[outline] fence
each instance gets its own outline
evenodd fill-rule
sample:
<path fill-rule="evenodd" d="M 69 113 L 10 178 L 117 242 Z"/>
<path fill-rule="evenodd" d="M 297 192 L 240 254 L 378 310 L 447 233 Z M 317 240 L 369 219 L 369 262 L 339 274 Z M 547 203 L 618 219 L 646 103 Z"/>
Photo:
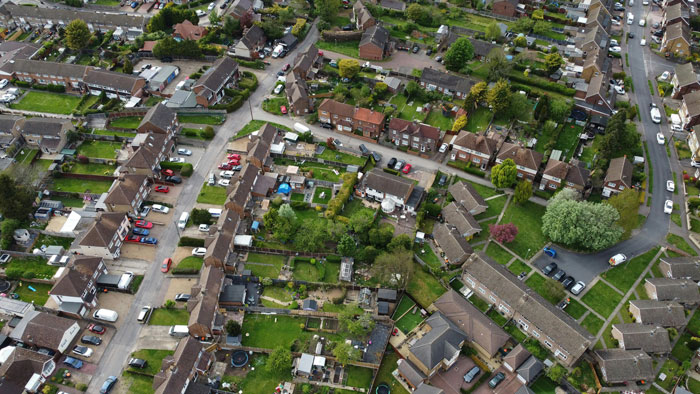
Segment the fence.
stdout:
<path fill-rule="evenodd" d="M 331 253 L 316 253 L 300 251 L 286 250 L 270 248 L 262 248 L 253 246 L 249 247 L 245 246 L 236 246 L 236 250 L 242 251 L 258 253 L 267 254 L 274 254 L 290 256 L 312 257 L 317 258 L 322 258 L 333 254 Z M 287 281 L 283 281 L 286 283 Z"/>
<path fill-rule="evenodd" d="M 61 177 L 73 179 L 91 180 L 96 181 L 113 181 L 117 178 L 114 176 L 99 175 L 87 174 L 65 173 L 61 173 Z"/>
<path fill-rule="evenodd" d="M 86 140 L 109 141 L 114 142 L 118 142 L 131 141 L 135 137 L 129 137 L 114 135 L 103 135 L 99 134 L 81 133 L 81 137 L 82 137 Z M 93 160 L 99 160 L 97 159 L 90 159 Z M 98 159 L 101 160 L 103 159 Z"/>

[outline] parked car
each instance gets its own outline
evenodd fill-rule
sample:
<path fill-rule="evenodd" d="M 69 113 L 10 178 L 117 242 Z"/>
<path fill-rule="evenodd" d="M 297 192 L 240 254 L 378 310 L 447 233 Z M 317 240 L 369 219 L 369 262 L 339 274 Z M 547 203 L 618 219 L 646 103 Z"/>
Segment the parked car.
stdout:
<path fill-rule="evenodd" d="M 172 259 L 170 258 L 166 258 L 163 262 L 161 266 L 161 272 L 166 273 L 169 271 L 172 264 Z"/>
<path fill-rule="evenodd" d="M 442 60 L 442 56 L 436 56 L 435 59 L 436 62 L 440 63 Z"/>
<path fill-rule="evenodd" d="M 447 180 L 447 176 L 444 174 L 442 174 L 438 182 L 439 187 L 440 186 L 444 186 L 445 185 Z"/>
<path fill-rule="evenodd" d="M 211 227 L 207 224 L 200 224 L 199 227 L 199 231 L 202 232 L 208 232 L 210 228 Z"/>
<path fill-rule="evenodd" d="M 154 190 L 157 192 L 162 193 L 168 193 L 170 190 L 168 186 L 167 186 L 160 185 L 156 186 Z"/>
<path fill-rule="evenodd" d="M 91 332 L 101 335 L 103 335 L 106 331 L 106 330 L 103 326 L 92 323 L 88 325 L 87 329 Z"/>
<path fill-rule="evenodd" d="M 192 151 L 188 149 L 183 148 L 179 148 L 178 150 L 178 154 L 187 156 L 191 156 L 192 155 Z"/>
<path fill-rule="evenodd" d="M 134 228 L 132 231 L 135 235 L 146 236 L 150 233 L 150 231 L 146 229 L 138 228 Z"/>
<path fill-rule="evenodd" d="M 566 276 L 562 281 L 562 286 L 566 289 L 567 289 L 572 286 L 575 282 L 575 279 L 571 276 Z"/>
<path fill-rule="evenodd" d="M 653 105 L 651 109 L 650 110 L 650 115 L 652 119 L 653 123 L 660 124 L 661 122 L 661 117 L 659 108 L 654 104 L 651 105 Z M 659 140 L 659 136 L 660 134 L 663 138 L 663 134 L 659 133 L 657 135 L 657 141 L 661 144 L 665 143 L 665 141 L 661 142 Z"/>
<path fill-rule="evenodd" d="M 673 201 L 671 200 L 666 200 L 664 204 L 664 213 L 669 214 L 671 214 L 673 211 Z"/>
<path fill-rule="evenodd" d="M 138 220 L 134 222 L 134 225 L 139 228 L 151 229 L 153 226 L 153 224 L 154 223 L 143 220 Z"/>
<path fill-rule="evenodd" d="M 656 139 L 658 144 L 663 145 L 665 144 L 665 136 L 663 135 L 664 134 L 660 132 L 656 134 Z"/>
<path fill-rule="evenodd" d="M 134 235 L 128 235 L 125 239 L 126 242 L 140 243 L 141 241 L 141 237 Z"/>
<path fill-rule="evenodd" d="M 135 358 L 131 358 L 128 363 L 128 366 L 141 369 L 145 368 L 147 364 L 147 361 L 142 359 Z"/>
<path fill-rule="evenodd" d="M 626 93 L 624 87 L 619 85 L 613 85 L 613 87 L 616 93 L 622 95 L 624 95 Z"/>
<path fill-rule="evenodd" d="M 94 346 L 99 346 L 102 342 L 101 338 L 91 335 L 86 335 L 81 338 L 81 342 L 87 344 L 96 345 Z"/>
<path fill-rule="evenodd" d="M 166 214 L 169 212 L 170 208 L 166 206 L 158 204 L 154 204 L 151 206 L 153 211 L 156 212 L 164 214 Z"/>
<path fill-rule="evenodd" d="M 627 259 L 626 255 L 622 254 L 623 253 L 618 253 L 610 258 L 608 263 L 612 266 L 616 266 L 625 262 Z"/>
<path fill-rule="evenodd" d="M 100 389 L 100 394 L 108 394 L 112 389 L 116 383 L 117 381 L 117 377 L 115 376 L 109 376 L 105 382 L 103 384 Z"/>
<path fill-rule="evenodd" d="M 169 176 L 167 177 L 166 177 L 165 181 L 170 182 L 176 184 L 180 184 L 182 181 L 181 177 L 177 176 Z"/>
<path fill-rule="evenodd" d="M 388 162 L 387 164 L 387 168 L 394 168 L 396 164 L 397 160 L 397 159 L 392 157 Z"/>
<path fill-rule="evenodd" d="M 221 179 L 216 183 L 220 186 L 222 186 L 226 187 L 230 185 L 230 180 L 228 179 Z"/>
<path fill-rule="evenodd" d="M 140 212 L 139 211 L 139 216 L 141 217 L 145 217 L 150 213 L 151 207 L 149 206 L 144 206 Z"/>
<path fill-rule="evenodd" d="M 287 107 L 283 105 L 281 106 L 280 107 L 280 112 L 283 114 L 287 114 L 288 110 L 287 112 Z"/>
<path fill-rule="evenodd" d="M 167 177 L 175 175 L 174 174 L 174 172 L 170 169 L 162 169 L 160 174 Z"/>
<path fill-rule="evenodd" d="M 672 192 L 674 192 L 675 188 L 675 185 L 673 181 L 671 180 L 667 180 L 666 185 L 666 187 L 667 191 Z"/>
<path fill-rule="evenodd" d="M 285 63 L 285 67 L 284 65 L 282 69 L 283 71 L 287 71 L 290 69 L 291 65 L 288 63 L 286 65 Z"/>
<path fill-rule="evenodd" d="M 412 165 L 411 164 L 407 164 L 403 167 L 402 171 L 404 174 L 408 174 L 410 171 L 412 167 Z"/>
<path fill-rule="evenodd" d="M 73 348 L 72 353 L 88 358 L 93 354 L 93 349 L 83 346 L 77 345 Z"/>
<path fill-rule="evenodd" d="M 238 154 L 228 154 L 227 157 L 228 160 L 241 160 L 241 156 Z"/>
<path fill-rule="evenodd" d="M 448 147 L 449 147 L 447 143 L 443 143 L 440 147 L 439 149 L 439 153 L 443 153 L 447 151 Z"/>
<path fill-rule="evenodd" d="M 191 296 L 190 294 L 180 293 L 175 296 L 175 301 L 183 302 L 187 302 L 190 298 Z"/>
<path fill-rule="evenodd" d="M 234 172 L 230 170 L 225 170 L 227 171 L 221 171 L 219 175 L 221 178 L 228 179 L 232 178 L 235 174 Z"/>
<path fill-rule="evenodd" d="M 544 247 L 543 250 L 544 253 L 549 256 L 553 258 L 556 258 L 557 254 L 556 250 L 550 247 Z"/>
<path fill-rule="evenodd" d="M 273 92 L 275 94 L 280 94 L 284 88 L 284 84 L 279 83 L 274 89 Z"/>
<path fill-rule="evenodd" d="M 83 363 L 81 360 L 71 357 L 66 357 L 63 363 L 76 369 L 80 369 L 83 365 Z"/>
<path fill-rule="evenodd" d="M 9 81 L 10 80 L 4 79 L 2 80 L 0 80 L 0 89 L 4 88 L 8 85 Z"/>
<path fill-rule="evenodd" d="M 232 166 L 231 164 L 227 163 L 221 163 L 218 167 L 218 169 L 229 170 L 231 170 Z"/>
<path fill-rule="evenodd" d="M 570 290 L 572 294 L 577 295 L 581 293 L 584 289 L 586 285 L 584 282 L 580 281 L 578 281 Z"/>
<path fill-rule="evenodd" d="M 494 376 L 489 382 L 488 384 L 491 389 L 492 387 L 492 389 L 498 386 L 505 378 L 505 376 L 503 372 L 500 372 Z"/>
<path fill-rule="evenodd" d="M 156 238 L 152 237 L 143 237 L 145 238 L 141 238 L 141 243 L 156 245 L 158 241 Z"/>
<path fill-rule="evenodd" d="M 479 375 L 481 371 L 479 367 L 475 366 L 469 370 L 464 376 L 463 378 L 464 378 L 465 383 L 470 383 Z"/>
<path fill-rule="evenodd" d="M 550 263 L 549 265 L 545 266 L 542 270 L 543 273 L 547 276 L 549 276 L 555 272 L 555 271 L 558 267 L 556 263 Z"/>
<path fill-rule="evenodd" d="M 554 275 L 553 274 L 552 279 L 557 280 L 555 281 L 560 281 L 564 278 L 566 274 L 564 270 L 560 269 L 558 269 Z"/>
<path fill-rule="evenodd" d="M 660 75 L 662 76 L 659 76 L 658 80 L 662 81 L 666 81 L 670 79 L 670 73 L 669 71 L 665 71 Z"/>
<path fill-rule="evenodd" d="M 414 46 L 412 49 L 412 53 L 416 54 L 421 49 L 417 46 Z"/>
<path fill-rule="evenodd" d="M 185 163 L 185 162 L 184 158 L 178 157 L 172 157 L 168 160 L 171 162 L 178 163 Z"/>
<path fill-rule="evenodd" d="M 203 247 L 197 247 L 192 250 L 192 255 L 195 256 L 204 256 L 206 253 L 207 249 Z"/>
<path fill-rule="evenodd" d="M 399 171 L 402 169 L 405 163 L 403 160 L 398 160 L 396 163 L 395 167 L 394 165 L 394 170 Z"/>

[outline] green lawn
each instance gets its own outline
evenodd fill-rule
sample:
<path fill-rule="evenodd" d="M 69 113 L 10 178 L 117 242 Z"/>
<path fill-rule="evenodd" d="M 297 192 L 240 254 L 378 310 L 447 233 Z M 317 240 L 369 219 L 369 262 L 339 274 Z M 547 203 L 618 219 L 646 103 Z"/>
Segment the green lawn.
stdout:
<path fill-rule="evenodd" d="M 304 331 L 302 328 L 305 321 L 305 317 L 282 316 L 251 314 L 246 314 L 244 318 L 242 330 L 243 336 L 243 346 L 259 347 L 269 349 L 273 349 L 279 346 L 289 347 L 298 338 L 302 343 L 314 335 L 314 332 Z M 329 337 L 336 338 L 333 333 Z"/>
<path fill-rule="evenodd" d="M 339 267 L 340 267 L 339 263 L 331 263 L 326 261 L 323 265 L 323 277 L 321 270 L 318 269 L 318 265 L 323 264 L 318 261 L 314 264 L 304 261 L 296 261 L 294 264 L 293 278 L 297 280 L 312 282 L 316 282 L 337 283 L 338 279 Z"/>
<path fill-rule="evenodd" d="M 527 201 L 522 204 L 509 203 L 500 224 L 513 222 L 518 228 L 519 232 L 514 241 L 506 246 L 521 257 L 527 259 L 546 244 L 547 238 L 543 235 L 541 230 L 542 224 L 542 217 L 545 212 L 545 207 L 529 201 Z"/>
<path fill-rule="evenodd" d="M 700 336 L 700 309 L 696 309 L 687 326 L 687 330 L 697 336 Z"/>
<path fill-rule="evenodd" d="M 622 296 L 611 287 L 599 280 L 583 297 L 582 302 L 597 312 L 602 316 L 607 317 L 613 312 L 616 307 L 622 300 Z"/>
<path fill-rule="evenodd" d="M 41 112 L 61 114 L 71 114 L 79 104 L 81 98 L 77 96 L 48 92 L 30 91 L 18 102 L 10 105 L 11 108 L 20 110 Z"/>
<path fill-rule="evenodd" d="M 262 106 L 263 110 L 282 117 L 283 114 L 281 110 L 281 106 L 285 106 L 285 107 L 289 108 L 289 104 L 286 97 L 274 97 L 276 98 L 271 98 L 263 100 Z"/>
<path fill-rule="evenodd" d="M 347 380 L 346 385 L 352 387 L 369 389 L 370 384 L 371 384 L 374 371 L 372 369 L 359 367 L 351 365 L 345 368 L 347 375 Z"/>
<path fill-rule="evenodd" d="M 502 326 L 506 324 L 507 322 L 507 318 L 502 315 L 494 309 L 492 309 L 488 311 L 487 316 L 497 324 L 497 325 Z"/>
<path fill-rule="evenodd" d="M 326 148 L 322 154 L 315 156 L 324 160 L 328 160 L 345 163 L 346 164 L 357 165 L 361 166 L 366 162 L 366 158 Z M 325 143 L 321 143 L 320 145 L 325 145 Z"/>
<path fill-rule="evenodd" d="M 152 313 L 148 323 L 150 325 L 166 326 L 179 325 L 187 325 L 189 320 L 190 313 L 185 309 L 175 309 L 155 308 Z"/>
<path fill-rule="evenodd" d="M 483 312 L 485 312 L 488 310 L 489 306 L 487 302 L 475 295 L 472 295 L 468 300 L 478 309 Z"/>
<path fill-rule="evenodd" d="M 322 187 L 316 187 L 312 201 L 313 203 L 320 204 L 326 204 L 331 200 L 332 196 L 332 191 L 330 188 Z M 324 197 L 322 199 L 321 197 L 321 193 L 324 193 Z"/>
<path fill-rule="evenodd" d="M 304 193 L 292 193 L 290 198 L 292 202 L 293 201 L 304 201 L 305 195 Z"/>
<path fill-rule="evenodd" d="M 643 254 L 632 259 L 626 263 L 612 268 L 600 275 L 618 289 L 626 293 L 632 286 L 657 253 L 658 253 L 660 247 L 656 247 Z"/>
<path fill-rule="evenodd" d="M 146 367 L 142 369 L 133 368 L 131 367 L 127 368 L 127 371 L 134 371 L 140 373 L 144 373 L 149 375 L 153 375 L 157 374 L 160 370 L 162 360 L 169 355 L 171 355 L 175 352 L 170 350 L 148 349 L 142 349 L 132 353 L 131 357 L 136 358 L 142 359 L 147 361 Z"/>
<path fill-rule="evenodd" d="M 414 266 L 414 273 L 407 286 L 407 291 L 419 304 L 425 308 L 447 291 L 432 274 L 425 272 L 417 262 Z"/>
<path fill-rule="evenodd" d="M 590 314 L 582 321 L 581 325 L 593 335 L 597 335 L 598 332 L 603 326 L 605 322 L 593 314 Z"/>
<path fill-rule="evenodd" d="M 514 339 L 520 343 L 524 342 L 526 338 L 526 335 L 516 326 L 512 323 L 508 324 L 502 328 L 511 335 Z"/>
<path fill-rule="evenodd" d="M 518 275 L 522 272 L 526 272 L 529 273 L 532 269 L 531 267 L 519 260 L 516 260 L 508 266 L 508 268 L 514 275 Z"/>
<path fill-rule="evenodd" d="M 675 234 L 668 234 L 667 239 L 668 242 L 673 245 L 677 248 L 684 251 L 692 256 L 697 256 L 697 252 L 692 248 L 684 238 Z"/>
<path fill-rule="evenodd" d="M 237 133 L 234 138 L 239 138 L 247 135 L 259 130 L 265 123 L 268 123 L 276 128 L 288 131 L 292 131 L 290 128 L 282 125 L 271 122 L 267 122 L 260 120 L 253 120 L 241 128 Z"/>
<path fill-rule="evenodd" d="M 587 308 L 576 300 L 575 299 L 571 299 L 569 305 L 565 308 L 565 312 L 567 313 L 575 319 L 578 320 L 587 310 Z"/>
<path fill-rule="evenodd" d="M 80 174 L 99 175 L 103 175 L 110 176 L 114 174 L 116 167 L 106 164 L 90 163 L 82 164 L 84 163 L 73 162 L 71 166 L 70 172 Z"/>
<path fill-rule="evenodd" d="M 197 269 L 197 270 L 201 269 L 201 268 L 203 264 L 203 259 L 202 257 L 194 256 L 188 256 L 178 263 L 177 267 L 175 268 L 184 269 Z"/>
<path fill-rule="evenodd" d="M 50 200 L 61 201 L 65 207 L 81 208 L 84 206 L 84 202 L 82 198 L 63 197 L 61 196 L 51 196 Z"/>
<path fill-rule="evenodd" d="M 36 283 L 22 282 L 22 286 L 18 286 L 15 291 L 19 296 L 21 300 L 30 303 L 32 302 L 38 305 L 43 306 L 47 301 L 49 297 L 49 292 L 53 286 L 49 284 L 42 284 Z M 37 291 L 33 291 L 29 289 L 30 286 Z"/>
<path fill-rule="evenodd" d="M 178 116 L 180 123 L 190 123 L 199 124 L 214 125 L 218 125 L 222 124 L 225 120 L 224 116 L 217 115 L 199 114 L 183 114 Z"/>
<path fill-rule="evenodd" d="M 280 271 L 286 260 L 286 256 L 276 255 L 269 255 L 265 254 L 249 253 L 247 263 L 261 263 L 259 264 L 246 264 L 246 268 L 251 270 L 254 275 L 264 277 L 276 278 L 279 274 Z"/>
<path fill-rule="evenodd" d="M 396 327 L 400 329 L 403 333 L 407 334 L 413 329 L 419 325 L 423 320 L 420 312 L 420 308 L 416 308 L 418 309 L 414 312 L 410 311 L 396 322 Z"/>
<path fill-rule="evenodd" d="M 39 247 L 43 245 L 49 246 L 54 245 L 58 245 L 63 246 L 66 250 L 70 248 L 70 244 L 71 245 L 75 238 L 69 237 L 57 237 L 49 235 L 43 234 L 39 234 L 35 241 L 35 247 Z"/>
<path fill-rule="evenodd" d="M 415 306 L 415 302 L 408 297 L 407 296 L 403 296 L 394 312 L 393 317 L 393 319 L 396 319 L 400 317 L 403 313 L 407 311 L 414 306 Z"/>
<path fill-rule="evenodd" d="M 468 116 L 468 121 L 465 129 L 471 132 L 478 133 L 483 132 L 487 128 L 493 117 L 493 113 L 487 108 L 479 107 Z"/>
<path fill-rule="evenodd" d="M 350 218 L 359 214 L 364 211 L 373 214 L 375 211 L 372 209 L 367 207 L 363 204 L 361 199 L 355 199 L 348 203 L 346 203 L 342 211 L 341 210 L 341 215 L 345 217 Z"/>
<path fill-rule="evenodd" d="M 152 388 L 153 382 L 153 378 L 148 376 L 135 374 L 136 373 L 129 373 L 128 371 L 124 371 L 121 378 L 123 387 L 128 387 L 128 392 L 132 394 L 154 394 L 154 389 Z"/>
<path fill-rule="evenodd" d="M 666 375 L 666 379 L 663 381 L 659 380 L 657 375 L 656 383 L 660 385 L 663 389 L 670 390 L 675 384 L 676 380 L 676 375 L 681 373 L 680 366 L 674 361 L 669 359 L 666 360 L 661 369 L 659 375 L 662 373 Z"/>
<path fill-rule="evenodd" d="M 227 195 L 227 188 L 220 186 L 209 186 L 206 182 L 202 187 L 199 194 L 197 198 L 198 203 L 218 205 L 224 205 L 226 201 Z"/>
<path fill-rule="evenodd" d="M 484 241 L 489 238 L 490 234 L 489 229 L 489 224 L 495 224 L 498 218 L 494 218 L 489 220 L 479 223 L 481 228 L 481 232 L 472 237 L 468 242 L 472 245 L 479 242 Z"/>
<path fill-rule="evenodd" d="M 19 153 L 15 156 L 16 164 L 19 165 L 29 165 L 38 153 L 39 151 L 36 149 L 30 149 L 26 148 L 21 149 Z"/>
<path fill-rule="evenodd" d="M 351 41 L 339 42 L 337 43 L 320 40 L 314 44 L 320 49 L 330 51 L 340 54 L 355 58 L 359 58 L 359 41 Z"/>
<path fill-rule="evenodd" d="M 495 260 L 499 263 L 504 265 L 508 263 L 514 256 L 508 252 L 495 242 L 490 242 L 486 250 L 486 254 Z"/>
<path fill-rule="evenodd" d="M 431 111 L 425 119 L 425 123 L 426 123 L 432 126 L 440 128 L 442 130 L 451 130 L 452 124 L 455 120 L 453 118 L 444 116 L 440 110 L 436 108 Z"/>
<path fill-rule="evenodd" d="M 282 382 L 291 381 L 290 369 L 275 370 L 271 371 L 266 367 L 267 355 L 255 355 L 252 359 L 249 365 L 255 368 L 247 373 L 239 385 L 239 389 L 245 393 L 273 393 L 278 385 Z M 227 381 L 228 376 L 224 376 L 222 381 Z"/>
<path fill-rule="evenodd" d="M 482 213 L 475 216 L 475 219 L 479 220 L 492 217 L 498 216 L 502 211 L 507 201 L 507 195 L 502 195 L 504 196 L 497 197 L 487 201 L 486 202 L 488 206 L 487 210 Z"/>
<path fill-rule="evenodd" d="M 423 261 L 434 269 L 441 269 L 442 263 L 434 252 L 429 244 L 421 245 L 417 243 L 414 243 L 414 253 Z"/>
<path fill-rule="evenodd" d="M 550 379 L 543 375 L 536 380 L 530 387 L 535 393 L 540 394 L 555 394 L 555 390 L 558 385 Z"/>
<path fill-rule="evenodd" d="M 681 335 L 676 344 L 673 348 L 671 353 L 676 359 L 681 360 L 691 360 L 693 356 L 694 351 L 688 348 L 687 344 L 690 340 L 692 336 L 690 333 L 686 332 Z"/>
<path fill-rule="evenodd" d="M 392 373 L 397 367 L 397 363 L 399 356 L 389 346 L 385 352 L 383 359 L 376 376 L 375 381 L 375 387 L 381 384 L 388 384 L 392 394 L 409 394 L 403 386 L 393 377 Z"/>
<path fill-rule="evenodd" d="M 700 381 L 690 378 L 688 378 L 687 383 L 688 388 L 691 393 L 700 393 Z M 392 390 L 393 392 L 393 387 Z"/>
<path fill-rule="evenodd" d="M 563 288 L 560 283 L 548 278 L 546 278 L 538 273 L 535 273 L 526 280 L 525 284 L 531 288 L 552 304 L 556 304 L 563 299 L 566 295 Z"/>
<path fill-rule="evenodd" d="M 107 192 L 112 184 L 112 181 L 106 181 L 90 180 L 67 178 L 53 178 L 51 190 L 78 193 L 83 193 L 88 192 L 98 194 Z"/>
<path fill-rule="evenodd" d="M 117 157 L 117 152 L 115 152 L 121 148 L 121 143 L 115 142 L 91 140 L 93 141 L 85 141 L 77 148 L 77 154 L 92 158 L 113 159 Z"/>
<path fill-rule="evenodd" d="M 282 302 L 287 302 L 292 301 L 292 297 L 286 288 L 284 288 L 273 286 L 266 286 L 263 291 L 263 295 L 274 298 Z"/>
<path fill-rule="evenodd" d="M 136 129 L 140 124 L 143 118 L 144 117 L 138 116 L 125 116 L 127 117 L 114 118 L 109 121 L 109 126 L 119 128 L 132 129 Z"/>
<path fill-rule="evenodd" d="M 94 129 L 91 134 L 102 135 L 106 135 L 115 136 L 126 137 L 128 138 L 136 136 L 137 133 L 133 132 L 128 132 L 116 131 L 108 130 Z"/>
<path fill-rule="evenodd" d="M 47 260 L 40 257 L 24 257 L 26 258 L 13 257 L 10 262 L 5 264 L 6 273 L 9 270 L 19 269 L 25 272 L 33 272 L 37 278 L 44 279 L 50 279 L 58 271 L 58 267 L 47 264 Z"/>

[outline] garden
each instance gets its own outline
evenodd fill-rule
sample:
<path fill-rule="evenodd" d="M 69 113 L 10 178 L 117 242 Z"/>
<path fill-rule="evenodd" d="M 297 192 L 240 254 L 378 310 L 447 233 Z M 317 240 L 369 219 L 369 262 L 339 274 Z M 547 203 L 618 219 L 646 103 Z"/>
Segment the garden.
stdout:
<path fill-rule="evenodd" d="M 264 124 L 268 123 L 276 128 L 281 129 L 287 131 L 292 131 L 289 127 L 274 123 L 260 120 L 252 120 L 245 125 L 238 131 L 233 139 L 241 138 L 259 130 Z"/>
<path fill-rule="evenodd" d="M 151 316 L 148 322 L 149 325 L 165 326 L 180 325 L 188 325 L 190 313 L 185 308 L 179 309 L 172 307 L 164 307 L 162 308 L 155 308 L 152 312 Z"/>
<path fill-rule="evenodd" d="M 138 116 L 124 116 L 126 117 L 112 118 L 109 122 L 109 127 L 128 129 L 136 129 L 140 124 L 143 118 L 144 117 Z"/>
<path fill-rule="evenodd" d="M 43 306 L 47 301 L 49 297 L 49 293 L 52 287 L 52 284 L 45 284 L 26 282 L 22 282 L 21 285 L 16 287 L 15 292 L 19 295 L 19 299 L 25 302 L 32 303 Z M 35 290 L 31 290 L 30 287 L 34 289 Z"/>
<path fill-rule="evenodd" d="M 68 115 L 72 113 L 77 107 L 80 102 L 81 98 L 76 96 L 65 94 L 35 91 L 29 91 L 23 96 L 19 102 L 10 105 L 11 108 L 20 110 L 42 112 Z"/>
<path fill-rule="evenodd" d="M 427 308 L 430 305 L 438 298 L 448 290 L 438 281 L 437 278 L 425 270 L 421 266 L 414 262 L 414 271 L 406 289 L 413 299 L 417 301 L 423 308 Z"/>
<path fill-rule="evenodd" d="M 217 205 L 224 205 L 226 201 L 227 195 L 227 188 L 219 186 L 211 186 L 206 183 L 203 185 L 197 198 L 197 202 L 199 203 Z"/>
<path fill-rule="evenodd" d="M 44 279 L 49 279 L 54 276 L 58 269 L 56 266 L 48 265 L 46 260 L 40 257 L 26 257 L 22 258 L 18 257 L 13 257 L 9 262 L 5 264 L 5 274 L 10 279 L 18 279 L 22 278 L 31 279 L 35 278 Z"/>
<path fill-rule="evenodd" d="M 116 158 L 118 149 L 121 149 L 122 144 L 118 142 L 91 140 L 93 141 L 85 141 L 77 148 L 77 154 L 91 158 L 112 159 Z"/>
<path fill-rule="evenodd" d="M 316 259 L 299 257 L 294 258 L 293 263 L 293 278 L 296 280 L 311 282 L 337 283 L 340 266 L 339 258 L 335 256 L 330 256 L 324 261 L 317 261 Z M 331 260 L 335 260 L 339 260 L 331 262 Z"/>
<path fill-rule="evenodd" d="M 132 353 L 131 357 L 141 359 L 146 361 L 146 365 L 144 369 L 139 369 L 132 367 L 127 368 L 127 372 L 134 372 L 138 374 L 145 374 L 155 376 L 160 371 L 162 360 L 166 357 L 175 353 L 171 350 L 149 349 L 142 349 Z"/>
<path fill-rule="evenodd" d="M 328 149 L 326 143 L 323 142 L 318 145 L 326 147 L 322 153 L 315 156 L 320 159 L 334 161 L 352 165 L 363 166 L 366 162 L 367 158 L 354 155 L 342 152 L 336 150 Z"/>
<path fill-rule="evenodd" d="M 54 177 L 52 181 L 51 190 L 78 193 L 85 193 L 87 192 L 95 194 L 99 194 L 107 192 L 111 186 L 113 182 L 108 180 L 104 181 L 100 180 L 92 180 L 58 177 Z"/>
<path fill-rule="evenodd" d="M 287 259 L 287 256 L 267 254 L 249 253 L 245 265 L 246 269 L 251 269 L 252 275 L 262 277 L 277 278 L 282 267 L 285 263 Z"/>
<path fill-rule="evenodd" d="M 612 268 L 602 274 L 601 277 L 602 277 L 619 290 L 625 293 L 631 288 L 634 283 L 656 255 L 660 248 L 658 247 L 632 259 L 626 263 Z"/>
<path fill-rule="evenodd" d="M 536 272 L 528 278 L 524 283 L 531 288 L 545 299 L 551 303 L 556 304 L 563 299 L 566 295 L 562 285 L 556 281 L 545 277 Z"/>
<path fill-rule="evenodd" d="M 527 259 L 546 244 L 547 239 L 542 232 L 542 218 L 546 209 L 545 207 L 530 201 L 527 201 L 521 204 L 509 203 L 500 223 L 513 223 L 519 230 L 518 234 L 513 242 L 508 244 L 507 247 L 521 257 Z"/>
<path fill-rule="evenodd" d="M 211 125 L 218 125 L 222 124 L 225 120 L 225 116 L 221 115 L 199 114 L 178 114 L 178 119 L 180 123 L 189 123 Z"/>
<path fill-rule="evenodd" d="M 601 281 L 598 281 L 581 299 L 582 302 L 595 311 L 604 317 L 608 317 L 622 300 L 623 296 L 614 289 Z"/>

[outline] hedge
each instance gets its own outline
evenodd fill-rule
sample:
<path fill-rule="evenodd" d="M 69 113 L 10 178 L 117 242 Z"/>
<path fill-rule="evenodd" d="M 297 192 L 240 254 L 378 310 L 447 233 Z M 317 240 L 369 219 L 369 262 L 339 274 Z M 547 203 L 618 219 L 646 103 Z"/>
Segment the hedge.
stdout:
<path fill-rule="evenodd" d="M 188 177 L 192 175 L 193 173 L 193 165 L 190 163 L 184 163 L 181 169 L 180 174 L 185 177 Z"/>
<path fill-rule="evenodd" d="M 160 167 L 163 169 L 168 169 L 181 171 L 183 167 L 186 163 L 182 163 L 166 161 L 162 161 L 161 163 L 160 161 Z"/>
<path fill-rule="evenodd" d="M 528 78 L 522 75 L 516 74 L 514 73 L 508 76 L 511 81 L 536 87 L 548 91 L 553 91 L 565 95 L 572 96 L 576 93 L 575 89 L 564 86 L 557 83 L 549 82 L 544 81 L 533 78 Z"/>
<path fill-rule="evenodd" d="M 465 172 L 482 177 L 485 177 L 486 173 L 477 168 L 471 167 L 471 163 L 465 164 L 462 163 L 457 161 L 449 161 L 447 164 L 448 166 L 459 169 Z"/>
<path fill-rule="evenodd" d="M 357 181 L 357 174 L 353 173 L 346 173 L 342 175 L 343 179 L 343 183 L 339 191 L 334 198 L 333 198 L 328 202 L 327 209 L 324 215 L 328 218 L 332 218 L 336 216 L 342 209 L 344 205 L 349 198 L 352 191 L 353 187 Z"/>
<path fill-rule="evenodd" d="M 191 268 L 179 268 L 177 267 L 173 269 L 172 268 L 171 273 L 174 275 L 190 275 L 197 274 L 201 271 L 199 269 Z"/>
<path fill-rule="evenodd" d="M 193 247 L 204 247 L 205 241 L 204 239 L 195 238 L 189 237 L 183 236 L 185 237 L 181 237 L 178 243 L 178 246 Z"/>
<path fill-rule="evenodd" d="M 218 104 L 211 107 L 209 108 L 216 109 L 222 109 L 227 111 L 227 113 L 230 113 L 236 110 L 242 106 L 243 102 L 243 97 L 241 96 L 237 96 L 232 98 L 231 102 L 227 104 Z"/>
<path fill-rule="evenodd" d="M 265 64 L 260 60 L 250 61 L 242 59 L 236 59 L 237 63 L 242 66 L 261 70 L 265 69 Z"/>
<path fill-rule="evenodd" d="M 383 168 L 384 172 L 394 175 L 399 176 L 399 171 L 389 168 Z"/>
<path fill-rule="evenodd" d="M 306 202 L 302 201 L 291 201 L 290 204 L 291 207 L 296 210 L 304 210 L 309 208 L 310 206 L 310 204 Z"/>

